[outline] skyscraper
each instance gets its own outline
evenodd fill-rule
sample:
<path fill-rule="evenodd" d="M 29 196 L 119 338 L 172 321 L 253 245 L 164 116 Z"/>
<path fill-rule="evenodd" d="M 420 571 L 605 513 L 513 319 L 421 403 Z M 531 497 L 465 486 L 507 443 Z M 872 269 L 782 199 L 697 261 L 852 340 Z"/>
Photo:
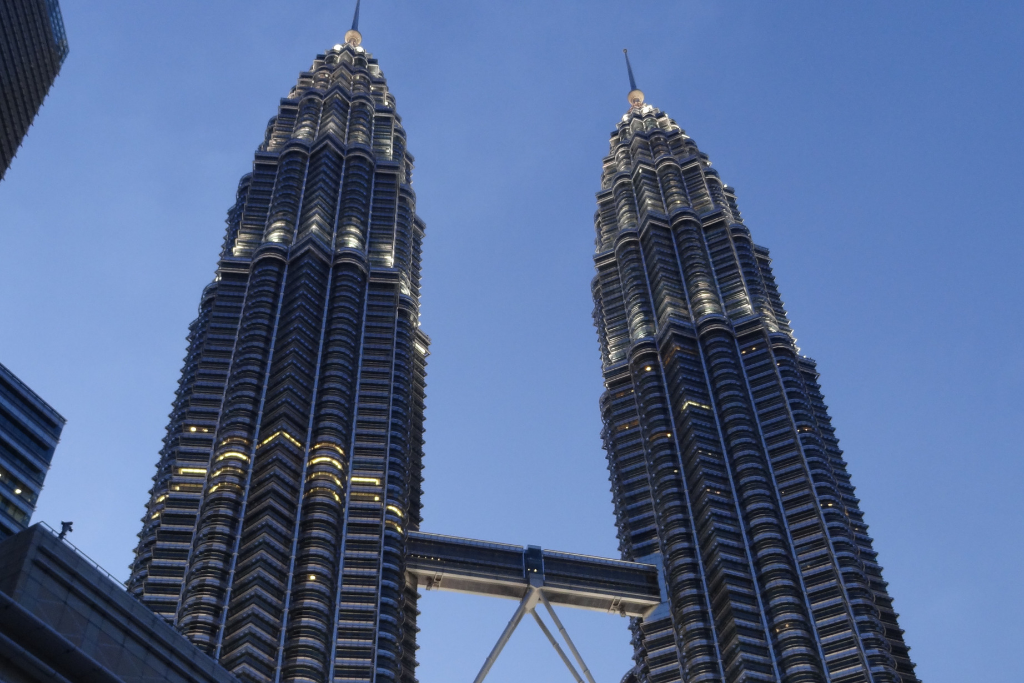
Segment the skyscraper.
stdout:
<path fill-rule="evenodd" d="M 68 53 L 68 44 L 57 0 L 0 0 L 0 179 L 2 179 L 57 75 Z"/>
<path fill-rule="evenodd" d="M 357 11 L 344 43 L 319 55 L 281 104 L 228 213 L 226 237 L 214 280 L 203 292 L 159 461 L 129 582 L 129 590 L 242 680 L 413 680 L 416 586 L 406 586 L 405 535 L 419 526 L 425 366 L 429 340 L 419 328 L 420 253 L 425 226 L 416 215 L 410 156 L 401 122 L 376 59 L 362 48 Z"/>
<path fill-rule="evenodd" d="M 800 354 L 771 269 L 768 249 L 755 244 L 740 214 L 733 189 L 723 183 L 707 157 L 670 117 L 645 102 L 630 70 L 629 109 L 613 130 L 597 196 L 595 276 L 592 286 L 606 392 L 601 397 L 603 432 L 623 558 L 661 566 L 668 594 L 667 606 L 633 625 L 636 668 L 631 676 L 637 681 L 747 681 L 916 682 L 917 678 L 821 393 L 814 361 Z"/>
<path fill-rule="evenodd" d="M 0 540 L 27 527 L 42 487 L 65 422 L 64 418 L 0 363 Z"/>

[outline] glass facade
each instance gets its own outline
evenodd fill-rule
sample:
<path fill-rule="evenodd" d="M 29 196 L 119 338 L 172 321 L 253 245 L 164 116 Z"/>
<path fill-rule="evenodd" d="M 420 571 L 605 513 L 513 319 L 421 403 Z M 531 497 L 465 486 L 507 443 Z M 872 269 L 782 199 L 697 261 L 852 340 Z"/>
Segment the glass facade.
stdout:
<path fill-rule="evenodd" d="M 597 198 L 595 276 L 592 286 L 605 386 L 600 405 L 622 557 L 662 567 L 666 602 L 647 619 L 632 624 L 636 666 L 626 680 L 660 683 L 667 681 L 804 681 L 913 683 L 918 681 L 820 389 L 814 361 L 799 352 L 772 271 L 768 250 L 755 244 L 741 217 L 733 189 L 723 183 L 707 157 L 670 117 L 646 103 L 633 84 L 629 109 L 612 134 Z"/>
<path fill-rule="evenodd" d="M 420 251 L 425 227 L 417 215 L 405 133 L 377 61 L 360 46 L 361 36 L 353 29 L 345 42 L 319 55 L 281 104 L 228 213 L 226 238 L 214 281 L 203 292 L 159 461 L 128 586 L 129 591 L 244 681 L 415 680 L 416 585 L 406 585 L 405 548 L 408 531 L 419 529 L 425 372 L 429 340 L 419 328 Z"/>
<path fill-rule="evenodd" d="M 65 422 L 62 417 L 4 366 L 0 363 L 0 540 L 27 528 Z"/>
<path fill-rule="evenodd" d="M 68 53 L 68 44 L 57 0 L 0 0 L 0 179 L 2 179 L 57 75 Z"/>

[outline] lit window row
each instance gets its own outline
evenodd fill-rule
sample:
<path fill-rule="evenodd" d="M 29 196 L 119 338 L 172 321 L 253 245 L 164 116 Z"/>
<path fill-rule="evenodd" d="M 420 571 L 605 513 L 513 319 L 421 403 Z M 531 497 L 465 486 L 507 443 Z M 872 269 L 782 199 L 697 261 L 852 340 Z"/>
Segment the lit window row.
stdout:
<path fill-rule="evenodd" d="M 312 458 L 309 462 L 310 465 L 325 464 L 331 465 L 339 470 L 343 469 L 342 463 L 338 460 L 329 456 L 319 456 Z"/>
<path fill-rule="evenodd" d="M 249 457 L 246 455 L 239 452 L 231 451 L 222 454 L 216 458 L 215 462 L 219 462 L 226 459 L 236 459 L 241 460 L 245 462 L 249 462 Z"/>
<path fill-rule="evenodd" d="M 339 455 L 344 456 L 344 452 L 343 449 L 335 444 L 327 442 L 321 442 L 313 445 L 313 450 L 323 448 L 327 448 L 332 449 L 337 451 Z"/>
<path fill-rule="evenodd" d="M 0 466 L 0 483 L 29 504 L 34 504 L 37 497 L 36 493 L 30 488 L 4 468 Z"/>
<path fill-rule="evenodd" d="M 313 496 L 320 495 L 324 495 L 332 497 L 336 502 L 340 503 L 342 502 L 340 496 L 334 491 L 330 489 L 322 487 L 314 487 L 309 490 L 308 495 Z"/>
<path fill-rule="evenodd" d="M 338 477 L 328 472 L 315 472 L 308 475 L 306 482 L 321 479 L 327 479 L 334 482 L 338 487 L 343 488 L 343 483 Z"/>
<path fill-rule="evenodd" d="M 639 426 L 638 420 L 632 420 L 632 421 L 622 424 L 616 427 L 616 431 L 625 431 Z"/>

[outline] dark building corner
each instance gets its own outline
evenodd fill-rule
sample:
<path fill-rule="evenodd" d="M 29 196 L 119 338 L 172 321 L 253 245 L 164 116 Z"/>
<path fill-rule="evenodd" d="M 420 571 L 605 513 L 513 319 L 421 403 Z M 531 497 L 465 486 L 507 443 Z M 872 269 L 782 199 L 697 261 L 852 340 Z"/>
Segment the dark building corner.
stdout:
<path fill-rule="evenodd" d="M 0 542 L 0 679 L 6 683 L 67 682 L 98 683 L 168 682 L 229 683 L 237 679 L 192 645 L 171 626 L 129 595 L 119 582 L 43 524 L 37 524 Z"/>
<path fill-rule="evenodd" d="M 69 52 L 68 42 L 58 0 L 0 0 L 0 180 L 2 180 Z"/>

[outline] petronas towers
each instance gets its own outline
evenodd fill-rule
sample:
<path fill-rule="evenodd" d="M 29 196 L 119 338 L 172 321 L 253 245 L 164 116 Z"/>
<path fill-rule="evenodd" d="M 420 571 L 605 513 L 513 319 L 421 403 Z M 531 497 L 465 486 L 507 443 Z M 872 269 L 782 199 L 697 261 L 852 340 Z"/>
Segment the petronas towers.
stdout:
<path fill-rule="evenodd" d="M 356 23 L 341 44 L 318 56 L 278 108 L 231 208 L 216 276 L 202 293 L 128 584 L 129 591 L 243 681 L 415 681 L 417 570 L 410 563 L 410 538 L 422 545 L 430 535 L 419 534 L 427 337 L 419 327 L 420 258 L 425 226 L 417 216 L 405 133 L 377 61 L 363 49 Z M 730 189 L 687 135 L 631 83 L 630 106 L 612 137 L 597 198 L 594 296 L 605 388 L 600 409 L 623 562 L 615 566 L 621 577 L 660 574 L 661 603 L 631 621 L 636 664 L 625 681 L 917 682 L 817 381 L 814 361 L 799 354 L 764 248 L 754 244 Z M 524 554 L 523 577 L 543 601 L 543 553 Z M 601 679 L 618 678 L 622 672 L 598 672 Z"/>

